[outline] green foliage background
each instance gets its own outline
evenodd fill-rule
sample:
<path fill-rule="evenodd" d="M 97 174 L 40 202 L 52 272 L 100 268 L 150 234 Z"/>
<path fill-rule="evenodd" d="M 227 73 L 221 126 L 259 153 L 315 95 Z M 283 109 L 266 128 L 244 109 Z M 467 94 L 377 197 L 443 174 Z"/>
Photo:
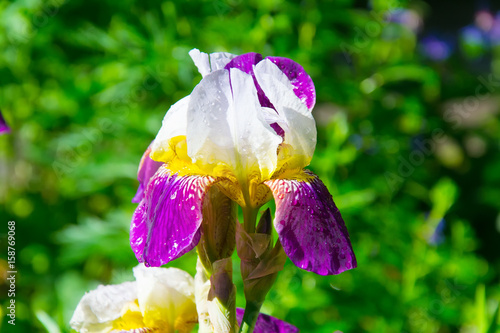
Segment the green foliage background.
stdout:
<path fill-rule="evenodd" d="M 474 45 L 445 61 L 433 62 L 419 54 L 418 35 L 406 27 L 378 19 L 397 5 L 411 8 L 429 16 L 434 9 L 422 2 L 372 1 L 371 8 L 350 0 L 324 1 L 241 0 L 169 1 L 55 0 L 48 3 L 37 0 L 1 1 L 0 6 L 0 106 L 13 132 L 0 137 L 0 235 L 1 247 L 0 268 L 1 332 L 70 332 L 68 322 L 83 293 L 101 284 L 132 280 L 131 268 L 137 263 L 128 243 L 128 226 L 136 205 L 130 202 L 137 188 L 136 169 L 142 153 L 154 137 L 169 106 L 189 93 L 201 78 L 187 54 L 194 46 L 202 51 L 255 52 L 292 58 L 304 66 L 316 84 L 318 101 L 314 112 L 319 130 L 317 151 L 310 167 L 328 186 L 347 223 L 358 261 L 358 268 L 336 276 L 324 277 L 300 270 L 288 261 L 262 311 L 292 323 L 305 332 L 493 332 L 498 331 L 500 215 L 500 133 L 498 83 L 486 88 L 480 79 L 500 72 L 500 49 L 483 50 Z M 16 221 L 17 257 L 16 328 L 6 324 L 7 289 L 6 236 L 8 220 Z M 195 254 L 191 253 L 172 264 L 194 273 Z M 442 241 L 435 244 L 428 239 L 439 225 L 444 227 Z M 235 262 L 240 307 L 243 303 L 238 268 Z M 463 106 L 452 113 L 450 105 Z M 423 149 L 417 142 L 427 142 Z"/>

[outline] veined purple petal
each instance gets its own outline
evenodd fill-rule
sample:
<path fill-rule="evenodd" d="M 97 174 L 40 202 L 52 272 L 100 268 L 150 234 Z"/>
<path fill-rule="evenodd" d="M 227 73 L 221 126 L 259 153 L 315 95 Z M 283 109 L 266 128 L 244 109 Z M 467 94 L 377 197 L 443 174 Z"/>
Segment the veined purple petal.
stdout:
<path fill-rule="evenodd" d="M 277 134 L 283 138 L 284 138 L 285 133 L 283 129 L 282 129 L 278 123 L 271 123 L 270 125 L 276 133 Z"/>
<path fill-rule="evenodd" d="M 313 82 L 311 78 L 304 69 L 301 65 L 290 59 L 282 57 L 266 57 L 271 61 L 278 66 L 282 72 L 286 75 L 294 87 L 294 93 L 307 107 L 310 111 L 314 107 L 316 100 L 316 95 L 315 88 Z"/>
<path fill-rule="evenodd" d="M 276 64 L 281 71 L 287 76 L 294 88 L 294 93 L 307 107 L 310 111 L 314 107 L 316 96 L 315 88 L 312 80 L 308 74 L 305 71 L 302 66 L 290 59 L 281 57 L 268 57 L 269 60 Z M 230 61 L 224 68 L 228 70 L 231 68 L 236 68 L 248 74 L 251 74 L 255 84 L 259 101 L 261 106 L 275 109 L 274 105 L 269 100 L 256 80 L 253 67 L 264 59 L 261 54 L 251 52 L 237 56 Z M 279 136 L 284 137 L 284 130 L 276 123 L 272 123 L 271 126 Z"/>
<path fill-rule="evenodd" d="M 311 78 L 301 65 L 290 59 L 282 57 L 266 57 L 271 61 L 287 76 L 294 88 L 294 93 L 307 107 L 310 111 L 314 107 L 316 99 L 315 87 Z M 246 53 L 232 59 L 225 67 L 224 69 L 237 68 L 248 74 L 251 74 L 254 80 L 258 93 L 258 95 L 261 106 L 266 107 L 274 108 L 274 107 L 262 90 L 256 80 L 253 70 L 253 66 L 260 62 L 263 59 L 261 55 L 257 53 Z"/>
<path fill-rule="evenodd" d="M 151 150 L 152 142 L 143 155 L 140 162 L 139 166 L 137 179 L 138 179 L 140 183 L 137 191 L 132 201 L 134 203 L 139 203 L 142 199 L 144 195 L 144 191 L 151 178 L 156 172 L 163 162 L 158 162 L 153 160 L 149 157 Z"/>
<path fill-rule="evenodd" d="M 140 203 L 144 195 L 144 185 L 140 182 L 137 190 L 135 195 L 134 196 L 132 200 L 132 203 Z"/>
<path fill-rule="evenodd" d="M 312 172 L 306 171 L 304 172 L 313 179 L 305 180 L 301 176 L 294 179 L 275 179 L 264 182 L 271 188 L 276 204 L 276 215 L 274 223 L 284 250 L 294 264 L 303 269 L 322 275 L 330 275 L 337 274 L 357 266 L 356 259 L 351 244 L 347 229 L 341 215 L 325 185 Z"/>
<path fill-rule="evenodd" d="M 172 173 L 163 165 L 154 175 L 148 185 L 142 200 L 135 212 L 132 221 L 130 235 L 131 246 L 139 262 L 144 262 L 146 266 L 161 266 L 183 255 L 195 247 L 200 239 L 201 232 L 200 227 L 202 220 L 202 204 L 208 188 L 214 181 L 212 177 L 194 175 L 180 176 Z"/>
<path fill-rule="evenodd" d="M 1 109 L 0 112 L 0 134 L 10 133 L 10 129 L 7 124 L 2 114 Z"/>
<path fill-rule="evenodd" d="M 236 68 L 248 74 L 252 75 L 253 80 L 255 85 L 257 89 L 257 93 L 260 104 L 264 107 L 274 108 L 274 107 L 262 90 L 255 77 L 253 69 L 253 66 L 260 62 L 264 58 L 259 54 L 254 52 L 240 55 L 232 59 L 225 67 L 225 69 Z"/>
<path fill-rule="evenodd" d="M 263 59 L 262 55 L 252 52 L 251 53 L 247 53 L 237 56 L 230 61 L 224 68 L 229 70 L 231 68 L 236 68 L 248 74 L 253 74 L 253 66 L 255 65 Z"/>
<path fill-rule="evenodd" d="M 260 313 L 257 320 L 253 333 L 293 333 L 300 332 L 298 328 L 286 322 L 271 316 L 264 314 Z M 237 308 L 236 311 L 237 321 L 240 326 L 244 315 L 245 310 L 241 308 Z"/>

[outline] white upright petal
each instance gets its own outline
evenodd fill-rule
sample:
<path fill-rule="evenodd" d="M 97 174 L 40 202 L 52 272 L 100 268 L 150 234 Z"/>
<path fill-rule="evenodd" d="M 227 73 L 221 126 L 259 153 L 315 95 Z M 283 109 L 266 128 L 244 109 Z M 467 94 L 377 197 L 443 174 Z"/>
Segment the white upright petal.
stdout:
<path fill-rule="evenodd" d="M 192 49 L 189 53 L 198 70 L 203 77 L 216 70 L 223 69 L 225 65 L 231 61 L 236 55 L 224 52 L 219 52 L 213 53 L 209 55 L 206 53 L 201 52 L 197 49 Z"/>
<path fill-rule="evenodd" d="M 277 148 L 282 140 L 274 131 L 266 121 L 257 96 L 257 92 L 251 75 L 245 73 L 237 69 L 217 71 L 207 75 L 193 91 L 188 109 L 188 120 L 187 137 L 188 155 L 196 162 L 204 164 L 215 164 L 222 163 L 228 165 L 238 177 L 248 176 L 250 172 L 260 169 L 263 178 L 268 178 L 276 168 L 277 160 Z"/>
<path fill-rule="evenodd" d="M 190 98 L 189 94 L 170 107 L 163 120 L 161 128 L 151 146 L 152 155 L 159 156 L 169 152 L 171 148 L 169 144 L 171 139 L 178 136 L 186 136 L 187 120 L 187 110 Z"/>
<path fill-rule="evenodd" d="M 105 286 L 101 285 L 96 289 L 85 294 L 80 301 L 70 321 L 70 326 L 77 331 L 82 333 L 89 332 L 102 333 L 111 331 L 112 327 L 112 322 L 116 319 L 120 317 L 122 308 L 128 303 L 132 302 L 137 299 L 136 282 L 125 282 L 118 285 L 109 285 Z"/>
<path fill-rule="evenodd" d="M 295 94 L 293 91 L 293 87 L 286 75 L 273 63 L 266 58 L 255 66 L 254 71 L 257 81 L 264 92 L 276 109 L 279 115 L 283 120 L 280 124 L 285 132 L 284 143 L 290 145 L 293 150 L 293 154 L 303 156 L 305 165 L 299 167 L 303 167 L 309 164 L 315 149 L 317 136 L 315 121 L 311 113 Z"/>
<path fill-rule="evenodd" d="M 184 332 L 189 330 L 196 320 L 197 316 L 194 297 L 194 280 L 188 273 L 176 268 L 144 267 L 142 264 L 134 268 L 134 273 L 137 283 L 137 296 L 140 310 L 144 318 L 144 322 L 147 327 L 158 327 L 171 328 L 167 332 L 172 332 L 177 331 Z"/>
<path fill-rule="evenodd" d="M 276 123 L 286 132 L 285 128 L 289 128 L 286 126 L 288 126 L 284 119 L 272 108 L 264 107 L 262 109 L 263 112 L 263 116 L 266 122 L 266 123 L 271 124 Z"/>
<path fill-rule="evenodd" d="M 195 48 L 189 51 L 189 54 L 197 68 L 199 72 L 203 77 L 211 72 L 210 67 L 209 57 L 207 53 L 199 52 L 201 51 Z"/>
<path fill-rule="evenodd" d="M 208 164 L 216 163 L 216 159 L 225 161 L 230 165 L 235 165 L 234 146 L 232 132 L 227 119 L 232 98 L 228 71 L 218 71 L 208 75 L 202 79 L 200 83 L 196 86 L 191 94 L 191 99 L 188 107 L 187 118 L 188 125 L 186 139 L 187 139 L 188 155 L 196 162 L 202 161 Z"/>
<path fill-rule="evenodd" d="M 210 63 L 212 72 L 218 70 L 223 69 L 233 58 L 237 56 L 233 54 L 225 52 L 216 52 L 210 54 Z"/>
<path fill-rule="evenodd" d="M 230 70 L 231 76 L 231 84 L 233 95 L 233 108 L 230 114 L 229 122 L 233 124 L 235 143 L 238 149 L 243 167 L 248 170 L 252 168 L 256 160 L 261 171 L 263 178 L 268 179 L 276 168 L 277 162 L 277 149 L 282 140 L 266 121 L 262 106 L 260 104 L 254 82 L 252 76 L 234 68 Z"/>

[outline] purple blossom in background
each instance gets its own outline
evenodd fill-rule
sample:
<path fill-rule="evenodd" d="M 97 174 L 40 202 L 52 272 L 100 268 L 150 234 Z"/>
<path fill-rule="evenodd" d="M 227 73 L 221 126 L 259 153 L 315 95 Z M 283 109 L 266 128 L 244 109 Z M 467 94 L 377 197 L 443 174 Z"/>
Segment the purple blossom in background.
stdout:
<path fill-rule="evenodd" d="M 486 32 L 490 31 L 494 24 L 495 19 L 493 15 L 490 11 L 485 10 L 481 10 L 475 13 L 475 25 L 480 29 L 485 32 Z"/>
<path fill-rule="evenodd" d="M 444 40 L 435 36 L 431 35 L 422 39 L 420 42 L 420 48 L 422 53 L 428 58 L 435 61 L 441 61 L 445 60 L 449 58 L 452 52 L 452 48 L 451 43 Z"/>
<path fill-rule="evenodd" d="M 500 44 L 500 12 L 498 12 L 495 16 L 494 21 L 491 28 L 488 33 L 488 36 L 492 45 L 495 46 Z"/>
<path fill-rule="evenodd" d="M 7 124 L 2 114 L 1 109 L 0 111 L 0 134 L 5 134 L 10 132 L 10 129 Z"/>
<path fill-rule="evenodd" d="M 389 12 L 388 22 L 392 22 L 397 23 L 408 28 L 414 32 L 414 33 L 418 33 L 421 29 L 423 25 L 423 21 L 421 15 L 416 11 L 412 9 L 398 8 Z"/>
<path fill-rule="evenodd" d="M 492 47 L 500 45 L 500 11 L 495 14 L 488 10 L 478 10 L 474 16 L 474 22 L 460 29 L 456 35 L 443 37 L 438 34 L 429 35 L 423 38 L 419 42 L 419 47 L 422 54 L 433 61 L 443 61 L 449 58 L 458 45 L 463 53 L 468 58 L 473 60 L 485 54 L 485 52 L 490 51 Z M 391 21 L 403 24 L 402 16 L 405 10 L 396 9 L 391 15 Z"/>
<path fill-rule="evenodd" d="M 463 28 L 462 28 L 460 32 L 460 36 L 464 43 L 469 45 L 486 46 L 487 42 L 486 37 L 485 39 L 486 35 L 482 30 L 477 27 L 473 25 L 469 25 Z"/>
<path fill-rule="evenodd" d="M 444 234 L 444 229 L 446 225 L 446 222 L 444 218 L 440 220 L 431 236 L 428 239 L 428 243 L 432 245 L 438 245 L 444 242 L 445 237 Z"/>

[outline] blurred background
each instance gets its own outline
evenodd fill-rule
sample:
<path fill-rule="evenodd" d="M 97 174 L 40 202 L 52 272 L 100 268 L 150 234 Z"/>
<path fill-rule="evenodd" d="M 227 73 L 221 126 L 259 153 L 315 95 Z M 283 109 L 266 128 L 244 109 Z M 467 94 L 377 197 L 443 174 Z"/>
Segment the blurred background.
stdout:
<path fill-rule="evenodd" d="M 262 310 L 296 325 L 303 332 L 499 332 L 498 306 L 500 299 L 500 6 L 497 1 L 353 1 L 214 0 L 194 1 L 30 0 L 0 1 L 0 107 L 13 132 L 0 137 L 0 297 L 3 332 L 70 332 L 68 323 L 82 294 L 98 285 L 133 280 L 131 268 L 137 264 L 128 242 L 129 222 L 136 205 L 130 202 L 137 188 L 136 171 L 141 155 L 154 137 L 169 106 L 190 92 L 201 79 L 187 52 L 196 47 L 205 52 L 225 51 L 236 53 L 253 52 L 291 58 L 303 65 L 315 82 L 318 98 L 314 113 L 318 128 L 318 145 L 310 167 L 328 186 L 347 223 L 359 267 L 337 276 L 323 277 L 298 269 L 288 260 Z M 16 221 L 17 260 L 16 327 L 7 324 L 7 222 L 11 220 Z M 191 253 L 171 264 L 194 274 L 195 253 Z M 238 306 L 243 306 L 241 282 L 235 262 L 235 279 L 239 293 Z"/>

